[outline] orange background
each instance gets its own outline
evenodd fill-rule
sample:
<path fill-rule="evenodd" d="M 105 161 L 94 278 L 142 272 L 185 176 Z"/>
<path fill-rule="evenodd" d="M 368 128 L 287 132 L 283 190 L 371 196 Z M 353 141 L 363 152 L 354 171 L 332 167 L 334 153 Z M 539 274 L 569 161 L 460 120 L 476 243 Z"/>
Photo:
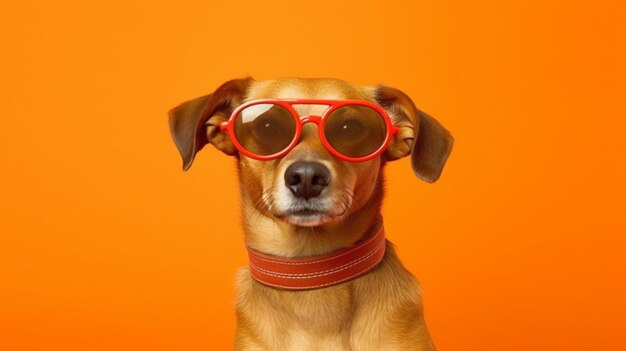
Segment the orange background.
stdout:
<path fill-rule="evenodd" d="M 233 273 L 246 263 L 239 220 L 238 195 L 233 160 L 209 147 L 200 153 L 192 170 L 184 174 L 167 126 L 166 111 L 178 103 L 209 92 L 228 79 L 250 75 L 260 79 L 282 76 L 332 76 L 363 84 L 385 83 L 406 91 L 420 108 L 439 119 L 456 137 L 455 149 L 440 181 L 432 186 L 414 179 L 407 158 L 388 166 L 388 191 L 383 210 L 388 232 L 406 266 L 421 280 L 424 289 L 427 321 L 438 350 L 617 350 L 626 348 L 625 200 L 626 102 L 626 6 L 618 3 L 583 1 L 467 1 L 271 1 L 180 1 L 133 2 L 23 1 L 5 4 L 0 15 L 2 126 L 0 130 L 0 350 L 200 350 L 229 349 L 235 331 Z"/>

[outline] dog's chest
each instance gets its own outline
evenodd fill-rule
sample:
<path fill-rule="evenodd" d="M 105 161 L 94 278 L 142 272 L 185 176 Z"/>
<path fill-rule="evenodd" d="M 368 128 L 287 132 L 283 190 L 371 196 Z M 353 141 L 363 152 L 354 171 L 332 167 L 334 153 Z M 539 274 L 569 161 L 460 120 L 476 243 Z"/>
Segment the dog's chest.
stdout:
<path fill-rule="evenodd" d="M 323 289 L 306 291 L 287 291 L 270 288 L 262 285 L 251 278 L 247 269 L 241 270 L 238 278 L 239 294 L 237 310 L 239 320 L 236 341 L 236 350 L 286 350 L 311 351 L 315 350 L 388 351 L 403 349 L 432 350 L 432 346 L 423 322 L 420 299 L 416 282 L 399 264 L 390 264 L 384 260 L 380 267 L 369 274 L 347 283 Z"/>
<path fill-rule="evenodd" d="M 335 333 L 322 335 L 311 333 L 310 330 L 295 329 L 287 331 L 286 330 L 284 350 L 300 350 L 304 351 L 323 350 L 331 350 L 346 351 L 351 350 L 349 335 L 346 333 Z"/>
<path fill-rule="evenodd" d="M 295 344 L 304 344 L 309 338 L 317 342 L 327 339 L 332 339 L 335 344 L 340 335 L 348 335 L 350 321 L 352 317 L 353 307 L 352 295 L 348 286 L 339 286 L 321 290 L 314 290 L 303 292 L 279 291 L 272 290 L 270 299 L 278 299 L 281 304 L 264 304 L 263 308 L 265 308 L 268 315 L 273 315 L 284 320 L 283 326 L 286 333 Z"/>
<path fill-rule="evenodd" d="M 238 303 L 238 310 L 242 319 L 250 315 L 254 333 L 258 338 L 257 342 L 262 345 L 261 349 L 292 350 L 350 350 L 350 329 L 354 311 L 354 303 L 351 289 L 345 285 L 322 290 L 313 290 L 304 292 L 280 291 L 260 286 L 248 279 L 244 282 L 240 281 L 241 294 Z M 251 284 L 254 288 L 246 289 Z"/>
<path fill-rule="evenodd" d="M 249 334 L 257 336 L 257 339 L 249 343 L 247 348 L 241 350 L 282 350 L 319 351 L 323 350 L 346 351 L 379 350 L 376 346 L 381 344 L 379 336 L 389 334 L 380 331 L 384 329 L 381 324 L 382 318 L 377 318 L 372 314 L 365 311 L 354 298 L 351 290 L 344 285 L 329 293 L 328 291 L 316 291 L 292 293 L 284 292 L 275 295 L 260 297 L 246 296 L 255 300 L 245 307 L 246 314 L 254 317 L 254 325 Z M 384 350 L 391 350 L 390 345 Z"/>
<path fill-rule="evenodd" d="M 350 339 L 350 323 L 353 311 L 353 303 L 350 290 L 345 287 L 340 287 L 331 292 L 312 291 L 298 294 L 296 298 L 289 298 L 283 299 L 286 303 L 274 312 L 279 314 L 284 307 L 282 317 L 286 319 L 285 329 L 285 335 L 288 335 L 289 349 L 296 350 L 336 349 L 343 346 L 345 350 L 349 349 Z"/>

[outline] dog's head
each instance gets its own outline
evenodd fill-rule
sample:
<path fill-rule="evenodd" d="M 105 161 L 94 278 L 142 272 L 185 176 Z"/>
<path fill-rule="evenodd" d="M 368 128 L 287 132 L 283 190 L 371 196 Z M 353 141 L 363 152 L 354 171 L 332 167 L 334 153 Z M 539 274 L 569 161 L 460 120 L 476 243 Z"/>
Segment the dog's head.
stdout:
<path fill-rule="evenodd" d="M 385 86 L 364 87 L 334 79 L 307 79 L 287 78 L 265 81 L 258 81 L 248 78 L 228 81 L 211 94 L 184 103 L 170 111 L 170 126 L 173 137 L 183 159 L 183 167 L 186 171 L 191 165 L 197 152 L 209 143 L 225 153 L 237 157 L 244 208 L 248 215 L 277 223 L 299 227 L 319 227 L 345 221 L 367 208 L 373 215 L 378 212 L 382 195 L 382 167 L 386 162 L 410 155 L 413 170 L 416 176 L 427 182 L 435 182 L 439 177 L 452 147 L 453 138 L 436 120 L 417 109 L 411 99 L 399 90 Z M 381 156 L 364 162 L 347 162 L 333 156 L 323 145 L 318 136 L 317 126 L 311 123 L 305 124 L 298 144 L 287 154 L 281 158 L 268 161 L 256 160 L 239 153 L 227 133 L 220 131 L 220 125 L 228 120 L 230 115 L 237 106 L 251 100 L 268 98 L 279 99 L 330 99 L 334 100 L 355 99 L 375 102 L 385 109 L 398 130 Z M 294 109 L 302 116 L 321 115 L 328 106 L 316 105 L 294 105 Z"/>

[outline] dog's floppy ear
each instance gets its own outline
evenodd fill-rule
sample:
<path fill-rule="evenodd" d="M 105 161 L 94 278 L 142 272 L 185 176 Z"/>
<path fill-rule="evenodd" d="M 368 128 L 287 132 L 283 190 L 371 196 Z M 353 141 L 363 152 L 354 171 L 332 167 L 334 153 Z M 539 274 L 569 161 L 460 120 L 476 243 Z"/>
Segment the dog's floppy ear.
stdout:
<path fill-rule="evenodd" d="M 437 121 L 432 117 L 417 109 L 412 100 L 404 93 L 397 89 L 381 85 L 376 88 L 376 97 L 378 102 L 389 114 L 395 126 L 399 128 L 399 132 L 390 143 L 385 154 L 388 160 L 392 160 L 407 156 L 410 152 L 412 168 L 416 176 L 429 183 L 435 182 L 440 176 L 452 148 L 454 139 L 448 131 Z"/>
<path fill-rule="evenodd" d="M 171 133 L 175 143 L 183 159 L 183 170 L 189 169 L 193 162 L 195 155 L 209 142 L 225 153 L 231 155 L 237 153 L 228 135 L 219 131 L 220 124 L 228 119 L 232 111 L 243 99 L 252 78 L 231 80 L 223 84 L 214 93 L 185 102 L 169 111 L 169 124 Z"/>

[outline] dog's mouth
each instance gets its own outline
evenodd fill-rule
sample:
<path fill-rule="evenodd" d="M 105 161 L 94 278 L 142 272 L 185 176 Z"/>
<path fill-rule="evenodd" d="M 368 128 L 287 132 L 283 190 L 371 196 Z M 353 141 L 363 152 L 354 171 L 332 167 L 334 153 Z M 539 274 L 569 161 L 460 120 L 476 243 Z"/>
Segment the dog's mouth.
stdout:
<path fill-rule="evenodd" d="M 324 215 L 324 212 L 322 211 L 317 210 L 313 209 L 303 209 L 301 210 L 293 211 L 289 213 L 289 215 L 298 216 L 307 216 Z"/>
<path fill-rule="evenodd" d="M 302 207 L 291 207 L 285 211 L 278 213 L 274 213 L 275 217 L 281 220 L 294 225 L 309 227 L 319 226 L 320 225 L 337 220 L 344 215 L 346 209 L 337 210 L 317 208 L 312 206 Z"/>
<path fill-rule="evenodd" d="M 329 191 L 332 189 L 326 189 L 321 195 L 306 199 L 303 197 L 295 197 L 285 186 L 279 186 L 274 190 L 264 191 L 266 195 L 261 197 L 262 205 L 267 211 L 275 219 L 292 225 L 304 227 L 314 227 L 323 225 L 332 222 L 340 221 L 349 213 L 353 203 L 353 199 L 352 192 L 347 190 L 339 191 Z"/>
<path fill-rule="evenodd" d="M 286 222 L 294 225 L 310 227 L 317 226 L 323 224 L 332 220 L 332 216 L 327 213 L 329 212 L 315 209 L 309 209 L 305 208 L 306 209 L 291 210 L 283 212 L 285 213 L 274 214 L 277 218 Z"/>

